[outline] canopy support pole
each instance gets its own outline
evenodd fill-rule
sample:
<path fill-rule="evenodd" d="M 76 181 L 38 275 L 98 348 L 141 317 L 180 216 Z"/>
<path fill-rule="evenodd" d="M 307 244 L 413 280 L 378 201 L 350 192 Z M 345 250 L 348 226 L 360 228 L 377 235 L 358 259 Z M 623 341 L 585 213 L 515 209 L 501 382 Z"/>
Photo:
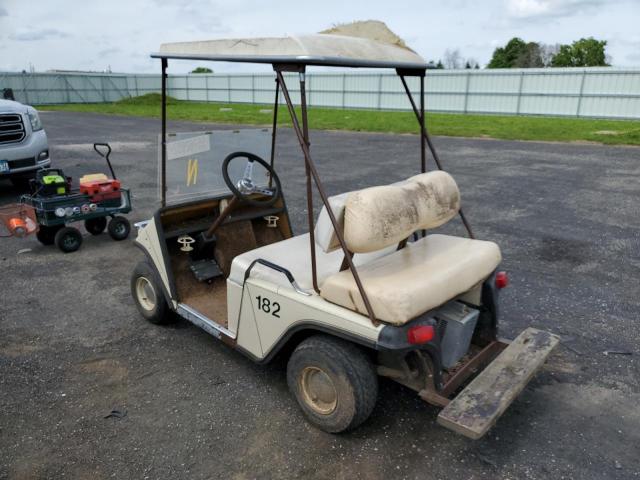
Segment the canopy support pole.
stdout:
<path fill-rule="evenodd" d="M 313 193 L 312 184 L 309 166 L 305 161 L 306 186 L 307 200 L 307 208 L 311 257 L 312 281 L 313 287 L 316 292 L 320 293 L 317 280 L 316 247 L 315 242 L 315 234 L 313 210 Z M 301 103 L 302 131 L 305 143 L 310 152 L 310 146 L 308 126 L 306 91 L 306 79 L 305 71 L 300 71 L 299 76 Z"/>
<path fill-rule="evenodd" d="M 270 153 L 270 165 L 272 169 L 274 168 L 275 152 L 277 129 L 278 108 L 279 102 L 279 82 L 276 77 L 275 84 L 276 82 L 275 92 L 274 111 L 273 115 L 272 130 L 271 155 Z"/>
<path fill-rule="evenodd" d="M 299 142 L 307 165 L 315 183 L 323 203 L 325 207 L 339 242 L 345 256 L 345 260 L 353 276 L 368 315 L 373 324 L 377 326 L 379 323 L 376 318 L 358 273 L 356 269 L 337 221 L 328 201 L 328 198 L 325 192 L 314 163 L 311 157 L 310 152 L 300 125 L 284 79 L 281 71 L 288 66 L 279 66 L 274 64 L 273 66 L 281 86 L 282 90 L 291 119 L 295 134 Z M 313 230 L 313 224 L 310 229 Z"/>
<path fill-rule="evenodd" d="M 421 131 L 422 143 L 426 142 L 431 152 L 437 167 L 439 170 L 443 170 L 440 160 L 432 141 L 427 131 L 424 107 L 424 74 L 421 78 L 421 106 L 419 111 L 407 83 L 404 74 L 398 72 L 402 83 L 415 115 L 420 125 Z M 474 239 L 475 237 L 461 207 L 459 210 L 459 215 L 470 239 Z M 425 166 L 423 162 L 423 173 L 425 170 Z"/>
<path fill-rule="evenodd" d="M 166 163 L 167 159 L 166 142 L 166 132 L 167 124 L 166 103 L 167 71 L 168 62 L 166 58 L 162 58 L 161 63 L 161 138 L 161 206 L 166 207 L 166 192 L 167 188 L 166 183 Z"/>

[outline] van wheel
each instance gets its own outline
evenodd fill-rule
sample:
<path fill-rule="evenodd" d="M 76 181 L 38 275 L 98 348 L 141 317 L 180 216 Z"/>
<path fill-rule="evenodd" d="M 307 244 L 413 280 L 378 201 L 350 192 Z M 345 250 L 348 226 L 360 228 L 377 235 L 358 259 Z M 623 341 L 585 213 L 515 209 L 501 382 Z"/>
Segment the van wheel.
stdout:
<path fill-rule="evenodd" d="M 166 324 L 175 322 L 176 318 L 169 308 L 163 294 L 160 282 L 151 266 L 145 260 L 138 263 L 134 269 L 131 279 L 131 292 L 138 310 L 142 316 L 150 322 L 156 324 Z"/>
<path fill-rule="evenodd" d="M 108 232 L 112 239 L 118 241 L 126 239 L 129 235 L 130 231 L 130 224 L 128 220 L 124 217 L 120 216 L 115 216 L 109 221 L 108 226 Z"/>
<path fill-rule="evenodd" d="M 40 225 L 36 234 L 38 241 L 44 245 L 53 245 L 55 241 L 55 236 L 58 231 L 63 227 L 62 225 L 52 226 Z"/>
<path fill-rule="evenodd" d="M 65 253 L 69 253 L 74 252 L 78 250 L 82 244 L 82 236 L 79 230 L 73 227 L 64 227 L 57 231 L 55 235 L 55 244 L 61 251 Z"/>
<path fill-rule="evenodd" d="M 289 387 L 309 421 L 322 430 L 332 433 L 338 433 L 357 427 L 369 417 L 376 403 L 378 390 L 378 382 L 376 373 L 371 361 L 359 347 L 344 340 L 324 335 L 311 336 L 299 344 L 290 357 L 287 367 L 287 380 Z"/>

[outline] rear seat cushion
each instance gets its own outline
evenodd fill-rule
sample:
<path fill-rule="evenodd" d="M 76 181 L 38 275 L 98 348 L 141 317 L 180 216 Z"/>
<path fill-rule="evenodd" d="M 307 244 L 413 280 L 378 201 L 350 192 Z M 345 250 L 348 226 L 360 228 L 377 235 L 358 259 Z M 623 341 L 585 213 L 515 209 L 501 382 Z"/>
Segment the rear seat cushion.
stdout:
<path fill-rule="evenodd" d="M 391 324 L 400 325 L 426 312 L 439 306 L 470 289 L 487 278 L 497 267 L 501 260 L 500 249 L 495 243 L 459 237 L 434 234 L 408 245 L 403 249 L 369 262 L 359 267 L 358 272 L 377 319 Z M 347 270 L 329 276 L 321 285 L 321 296 L 331 302 L 366 315 L 366 310 L 351 272 Z"/>

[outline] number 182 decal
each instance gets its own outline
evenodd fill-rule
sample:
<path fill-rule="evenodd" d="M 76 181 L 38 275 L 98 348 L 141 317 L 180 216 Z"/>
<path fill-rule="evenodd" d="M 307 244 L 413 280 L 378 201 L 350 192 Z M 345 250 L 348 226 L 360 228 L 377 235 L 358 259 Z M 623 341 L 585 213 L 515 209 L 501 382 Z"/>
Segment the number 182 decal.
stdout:
<path fill-rule="evenodd" d="M 279 312 L 280 310 L 280 304 L 277 302 L 273 302 L 269 299 L 261 296 L 256 297 L 258 304 L 258 309 L 277 318 L 280 318 Z"/>

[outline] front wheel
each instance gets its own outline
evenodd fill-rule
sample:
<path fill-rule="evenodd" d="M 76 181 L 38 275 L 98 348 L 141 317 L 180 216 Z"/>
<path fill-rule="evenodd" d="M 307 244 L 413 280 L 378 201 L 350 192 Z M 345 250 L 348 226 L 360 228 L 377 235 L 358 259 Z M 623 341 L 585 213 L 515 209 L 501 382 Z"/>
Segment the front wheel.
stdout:
<path fill-rule="evenodd" d="M 371 413 L 377 400 L 378 384 L 377 376 L 371 361 L 362 349 L 351 343 L 337 338 L 323 335 L 311 336 L 299 344 L 290 357 L 287 367 L 287 379 L 289 387 L 309 421 L 326 432 L 337 433 L 355 428 L 367 419 Z"/>
<path fill-rule="evenodd" d="M 162 288 L 159 280 L 156 274 L 148 262 L 142 261 L 136 265 L 131 278 L 131 292 L 138 310 L 145 319 L 155 324 L 165 324 L 174 322 L 176 319 L 169 307 L 162 292 Z"/>
<path fill-rule="evenodd" d="M 130 231 L 130 224 L 128 220 L 124 217 L 120 216 L 115 216 L 109 221 L 108 228 L 108 232 L 112 239 L 119 241 L 126 239 L 129 235 Z"/>
<path fill-rule="evenodd" d="M 59 230 L 55 235 L 55 243 L 58 248 L 65 253 L 69 253 L 77 251 L 80 247 L 82 243 L 82 236 L 79 230 L 73 227 L 64 227 Z"/>

